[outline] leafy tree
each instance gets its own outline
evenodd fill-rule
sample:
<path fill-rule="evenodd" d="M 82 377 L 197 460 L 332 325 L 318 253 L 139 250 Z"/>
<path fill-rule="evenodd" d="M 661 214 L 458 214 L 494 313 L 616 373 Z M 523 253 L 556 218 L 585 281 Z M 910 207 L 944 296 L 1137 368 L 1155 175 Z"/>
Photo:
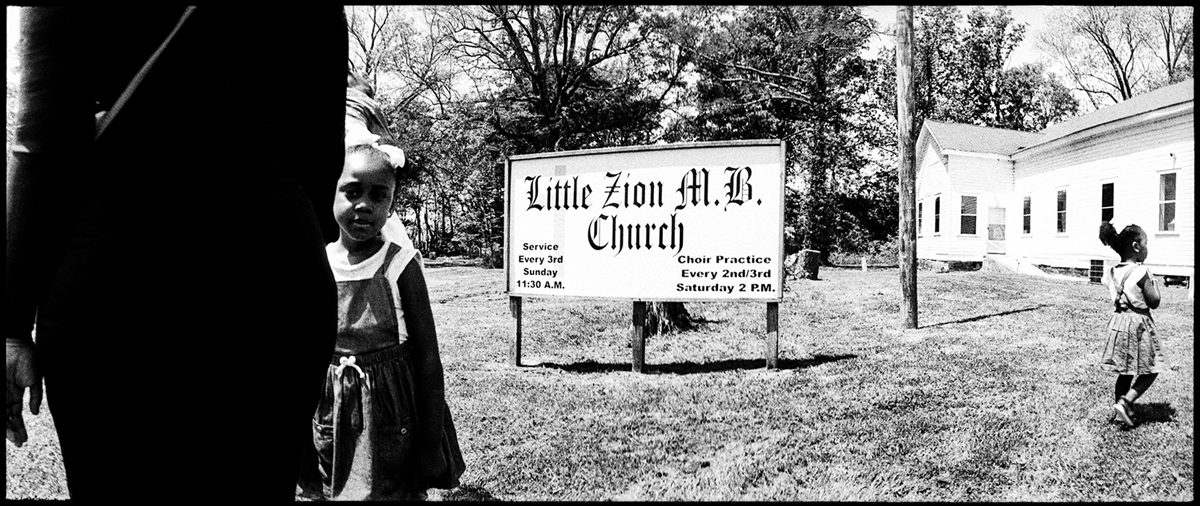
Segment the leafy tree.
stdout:
<path fill-rule="evenodd" d="M 498 163 L 488 167 L 475 168 L 469 175 L 466 181 L 466 194 L 463 199 L 464 207 L 464 223 L 461 231 L 465 241 L 474 244 L 480 257 L 484 258 L 484 266 L 501 267 L 503 263 L 503 251 L 502 247 L 504 206 L 503 194 L 504 176 L 504 163 Z"/>
<path fill-rule="evenodd" d="M 1042 64 L 1028 64 L 1006 68 L 1011 51 L 1024 40 L 1025 26 L 1014 22 L 1006 7 L 999 7 L 990 11 L 977 6 L 965 17 L 955 6 L 917 6 L 915 18 L 914 56 L 916 97 L 915 121 L 918 125 L 928 119 L 1034 132 L 1076 114 L 1079 106 L 1066 87 Z M 887 49 L 873 64 L 876 76 L 869 94 L 879 111 L 895 111 L 895 49 Z M 886 138 L 895 139 L 894 117 L 879 116 L 885 122 Z M 892 149 L 881 149 L 888 161 L 896 156 Z"/>
<path fill-rule="evenodd" d="M 457 56 L 504 79 L 498 89 L 481 90 L 492 107 L 491 126 L 501 135 L 515 142 L 517 153 L 643 143 L 655 127 L 667 92 L 674 86 L 669 77 L 666 89 L 653 94 L 644 83 L 655 80 L 662 56 L 651 51 L 653 35 L 660 23 L 644 7 L 613 5 L 603 6 L 527 5 L 523 6 L 457 6 L 447 9 L 444 20 L 452 27 L 453 47 Z"/>
<path fill-rule="evenodd" d="M 966 82 L 963 77 L 960 65 L 963 59 L 961 55 L 965 34 L 960 22 L 961 14 L 956 6 L 918 6 L 915 10 L 914 43 L 913 52 L 914 66 L 917 70 L 914 74 L 916 93 L 916 107 L 914 112 L 918 126 L 922 118 L 933 117 L 939 110 L 942 116 L 966 122 L 970 116 L 968 103 L 959 100 L 966 92 Z M 890 95 L 894 96 L 895 76 L 895 51 L 891 50 L 883 54 L 877 61 L 888 73 L 887 85 L 894 89 Z M 888 112 L 896 110 L 894 101 Z"/>
<path fill-rule="evenodd" d="M 1078 104 L 1067 87 L 1052 74 L 1046 71 L 1045 64 L 1026 64 L 1013 68 L 1006 69 L 1001 73 L 995 100 L 995 114 L 988 120 L 989 126 L 1024 131 L 1039 131 L 1051 124 L 1076 115 L 1078 111 Z"/>
<path fill-rule="evenodd" d="M 480 217 L 474 208 L 503 199 L 501 191 L 496 185 L 484 186 L 492 193 L 486 195 L 471 187 L 471 175 L 481 171 L 488 171 L 501 156 L 495 149 L 489 149 L 491 130 L 475 113 L 461 86 L 466 71 L 453 55 L 453 44 L 440 7 L 383 6 L 347 6 L 347 24 L 351 48 L 349 65 L 376 86 L 376 98 L 407 155 L 406 171 L 411 179 L 397 189 L 396 210 L 400 212 L 416 245 L 428 254 L 477 254 L 499 241 L 500 230 L 476 222 Z"/>
<path fill-rule="evenodd" d="M 698 114 L 672 129 L 672 136 L 679 139 L 727 139 L 777 137 L 788 143 L 787 179 L 802 189 L 801 197 L 787 199 L 794 204 L 785 209 L 785 225 L 790 229 L 788 246 L 819 250 L 826 261 L 842 225 L 855 223 L 841 207 L 841 196 L 850 189 L 847 183 L 867 163 L 863 156 L 862 141 L 867 135 L 854 120 L 863 106 L 859 98 L 866 89 L 868 67 L 859 55 L 874 30 L 873 22 L 861 15 L 858 7 L 820 6 L 756 6 L 743 9 L 714 9 L 693 11 L 695 25 L 713 30 L 709 36 L 679 41 L 695 62 L 700 78 L 697 86 Z"/>
<path fill-rule="evenodd" d="M 486 121 L 511 154 L 651 143 L 659 126 L 659 115 L 665 110 L 681 74 L 680 55 L 670 47 L 662 33 L 669 28 L 669 17 L 644 7 L 612 5 L 607 6 L 527 5 L 523 6 L 456 6 L 444 10 L 442 19 L 452 35 L 454 54 L 478 69 L 481 77 L 501 85 L 479 89 L 480 100 L 490 112 Z M 658 332 L 691 328 L 695 322 L 682 303 L 656 302 L 650 307 L 648 330 Z M 476 208 L 481 230 L 496 222 L 487 204 Z M 486 181 L 488 173 L 480 170 L 475 179 Z"/>
<path fill-rule="evenodd" d="M 975 7 L 967 14 L 967 28 L 962 34 L 963 43 L 957 59 L 958 74 L 965 86 L 960 97 L 967 106 L 967 114 L 986 124 L 997 124 L 1003 109 L 1006 105 L 1001 99 L 1005 77 L 1004 66 L 1011 53 L 1024 38 L 1025 26 L 1015 22 L 1006 8 L 1001 7 L 990 13 L 982 7 Z"/>

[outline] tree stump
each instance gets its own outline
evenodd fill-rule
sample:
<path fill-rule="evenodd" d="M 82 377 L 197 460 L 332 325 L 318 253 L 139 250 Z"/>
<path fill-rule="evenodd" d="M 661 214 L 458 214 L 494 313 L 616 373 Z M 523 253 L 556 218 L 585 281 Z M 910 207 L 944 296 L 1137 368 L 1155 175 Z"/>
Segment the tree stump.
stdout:
<path fill-rule="evenodd" d="M 695 320 L 682 302 L 653 302 L 649 304 L 646 316 L 646 335 L 658 335 L 672 332 L 693 330 L 696 326 Z"/>
<path fill-rule="evenodd" d="M 820 252 L 815 250 L 806 250 L 801 250 L 801 268 L 800 277 L 813 280 L 818 279 L 818 274 L 820 262 Z"/>

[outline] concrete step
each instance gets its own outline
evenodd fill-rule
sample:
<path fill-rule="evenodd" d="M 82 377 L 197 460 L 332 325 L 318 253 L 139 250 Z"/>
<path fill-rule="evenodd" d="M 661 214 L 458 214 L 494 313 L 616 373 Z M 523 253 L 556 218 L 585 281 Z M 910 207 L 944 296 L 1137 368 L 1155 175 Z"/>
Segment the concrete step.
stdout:
<path fill-rule="evenodd" d="M 1043 271 L 1035 265 L 1017 258 L 1001 254 L 986 254 L 984 260 L 984 270 L 989 270 L 993 271 L 1004 270 L 1026 275 L 1070 281 L 1080 281 L 1087 282 L 1087 278 L 1080 278 L 1055 274 L 1050 274 Z"/>

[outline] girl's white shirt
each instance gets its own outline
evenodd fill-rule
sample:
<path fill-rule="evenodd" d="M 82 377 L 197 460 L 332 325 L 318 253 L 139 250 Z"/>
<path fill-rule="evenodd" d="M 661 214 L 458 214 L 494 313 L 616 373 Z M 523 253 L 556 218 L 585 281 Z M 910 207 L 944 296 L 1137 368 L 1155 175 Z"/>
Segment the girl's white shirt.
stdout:
<path fill-rule="evenodd" d="M 1117 264 L 1106 282 L 1108 286 L 1111 299 L 1115 302 L 1119 296 L 1117 285 L 1120 280 L 1129 274 L 1123 286 L 1123 291 L 1130 306 L 1140 309 L 1149 309 L 1144 297 L 1142 289 L 1138 287 L 1137 282 L 1145 276 L 1151 273 L 1147 267 L 1140 264 L 1130 263 L 1126 264 Z"/>
<path fill-rule="evenodd" d="M 393 214 L 388 217 L 382 230 L 382 234 L 385 240 L 395 243 L 403 248 L 414 249 L 414 245 L 405 228 L 402 221 L 398 215 Z"/>
<path fill-rule="evenodd" d="M 385 235 L 383 245 L 375 254 L 363 261 L 356 264 L 350 264 L 348 257 L 349 252 L 337 241 L 327 244 L 326 250 L 329 263 L 335 281 L 351 281 L 371 279 L 383 264 L 391 242 Z M 407 340 L 407 330 L 400 298 L 398 279 L 408 263 L 419 257 L 419 253 L 409 242 L 407 247 L 401 244 L 401 251 L 397 253 L 385 270 L 384 275 L 388 282 L 397 323 L 399 343 Z M 420 268 L 420 260 L 417 267 Z"/>

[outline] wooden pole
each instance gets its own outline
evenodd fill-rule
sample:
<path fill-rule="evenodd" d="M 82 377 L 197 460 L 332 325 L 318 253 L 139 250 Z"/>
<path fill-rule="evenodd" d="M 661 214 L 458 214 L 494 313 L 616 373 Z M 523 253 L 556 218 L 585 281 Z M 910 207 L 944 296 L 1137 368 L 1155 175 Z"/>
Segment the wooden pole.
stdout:
<path fill-rule="evenodd" d="M 633 301 L 633 322 L 631 334 L 632 346 L 632 372 L 643 373 L 645 360 L 645 343 L 646 331 L 645 324 L 647 312 L 647 303 L 643 301 Z"/>
<path fill-rule="evenodd" d="M 915 85 L 913 77 L 912 45 L 913 31 L 913 6 L 897 6 L 896 48 L 897 68 L 897 120 L 899 164 L 898 168 L 900 213 L 899 217 L 900 231 L 900 277 L 905 317 L 905 328 L 914 329 L 918 327 L 917 312 L 915 202 L 915 143 L 914 126 Z"/>
<path fill-rule="evenodd" d="M 766 368 L 772 370 L 778 369 L 778 362 L 779 352 L 778 339 L 779 335 L 778 328 L 778 302 L 767 302 L 767 329 L 766 352 Z"/>
<path fill-rule="evenodd" d="M 520 367 L 522 336 L 522 297 L 518 296 L 510 296 L 510 309 L 515 320 L 515 331 L 513 339 L 510 344 L 509 355 L 511 365 Z"/>

